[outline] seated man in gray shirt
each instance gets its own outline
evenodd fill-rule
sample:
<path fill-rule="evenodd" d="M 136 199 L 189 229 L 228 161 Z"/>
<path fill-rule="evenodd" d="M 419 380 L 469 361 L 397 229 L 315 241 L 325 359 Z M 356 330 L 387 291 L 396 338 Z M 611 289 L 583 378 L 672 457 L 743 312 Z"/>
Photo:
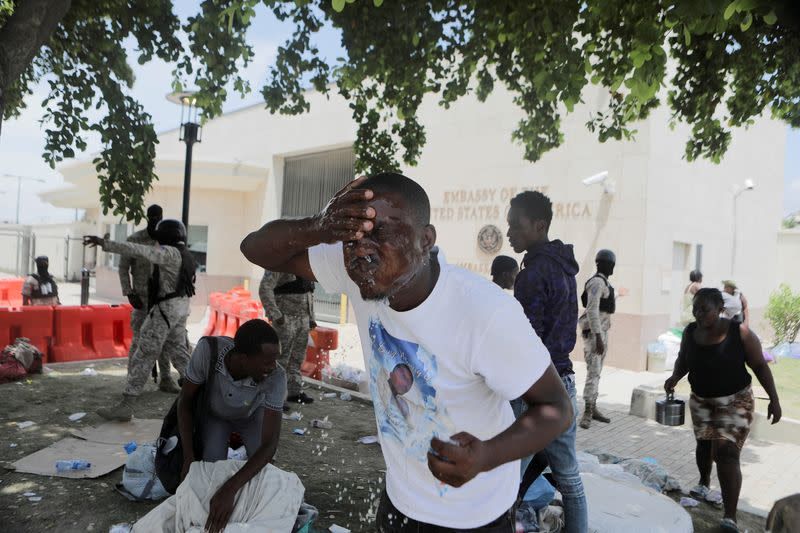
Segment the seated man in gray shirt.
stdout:
<path fill-rule="evenodd" d="M 208 519 L 204 530 L 214 532 L 223 530 L 234 508 L 235 497 L 238 490 L 272 460 L 278 445 L 282 416 L 282 409 L 287 392 L 286 372 L 277 362 L 280 352 L 278 336 L 272 326 L 259 318 L 241 324 L 233 339 L 223 336 L 216 337 L 216 353 L 212 353 L 212 342 L 204 338 L 198 344 L 191 357 L 179 399 L 178 410 L 178 422 L 184 456 L 184 464 L 180 479 L 184 479 L 192 462 L 202 458 L 195 458 L 192 446 L 192 437 L 194 424 L 192 408 L 194 398 L 201 384 L 210 384 L 206 392 L 207 416 L 202 425 L 203 461 L 226 460 L 230 433 L 236 431 L 241 435 L 249 459 L 241 469 L 219 488 L 211 500 Z M 215 357 L 214 374 L 209 380 L 211 357 Z"/>

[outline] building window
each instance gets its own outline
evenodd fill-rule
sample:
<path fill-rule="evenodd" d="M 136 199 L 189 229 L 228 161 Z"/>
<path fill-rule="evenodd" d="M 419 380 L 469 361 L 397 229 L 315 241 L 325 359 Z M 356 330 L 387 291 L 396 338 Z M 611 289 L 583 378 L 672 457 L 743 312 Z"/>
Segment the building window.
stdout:
<path fill-rule="evenodd" d="M 326 204 L 331 197 L 353 179 L 355 174 L 354 168 L 355 158 L 352 148 L 345 148 L 285 159 L 281 213 L 283 217 L 305 217 L 319 212 Z M 339 323 L 341 295 L 328 293 L 317 283 L 314 293 L 315 306 L 314 311 L 317 319 Z"/>
<path fill-rule="evenodd" d="M 197 272 L 206 272 L 207 262 L 208 232 L 208 226 L 189 225 L 187 232 L 187 246 L 195 259 Z"/>

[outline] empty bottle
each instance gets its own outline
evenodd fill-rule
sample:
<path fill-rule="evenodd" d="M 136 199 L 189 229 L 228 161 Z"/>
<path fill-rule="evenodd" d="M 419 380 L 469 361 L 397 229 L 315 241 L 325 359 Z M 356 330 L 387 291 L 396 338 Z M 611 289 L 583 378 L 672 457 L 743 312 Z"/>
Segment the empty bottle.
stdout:
<path fill-rule="evenodd" d="M 92 464 L 87 461 L 83 460 L 74 459 L 72 460 L 60 460 L 56 462 L 56 470 L 59 472 L 63 472 L 73 470 L 86 470 L 90 468 Z"/>

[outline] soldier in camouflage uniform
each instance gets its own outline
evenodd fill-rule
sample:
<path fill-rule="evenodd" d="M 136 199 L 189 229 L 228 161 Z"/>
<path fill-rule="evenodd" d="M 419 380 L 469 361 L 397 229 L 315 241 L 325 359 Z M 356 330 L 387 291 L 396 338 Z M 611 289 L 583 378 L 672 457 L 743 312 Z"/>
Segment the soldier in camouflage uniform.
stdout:
<path fill-rule="evenodd" d="M 122 400 L 117 406 L 98 410 L 98 415 L 110 420 L 126 421 L 132 418 L 134 405 L 142 391 L 155 361 L 162 351 L 169 356 L 180 377 L 184 377 L 190 356 L 187 342 L 186 323 L 190 310 L 190 299 L 194 294 L 195 262 L 185 245 L 186 229 L 179 220 L 164 219 L 156 227 L 157 247 L 133 243 L 121 243 L 94 236 L 84 237 L 85 244 L 101 246 L 106 252 L 125 254 L 145 259 L 154 265 L 150 292 L 150 310 L 140 329 L 140 336 L 134 353 L 129 357 L 127 383 Z"/>
<path fill-rule="evenodd" d="M 300 368 L 307 350 L 309 330 L 314 327 L 313 297 L 314 283 L 291 274 L 266 271 L 259 286 L 259 295 L 267 317 L 272 323 L 279 335 L 281 347 L 281 354 L 279 362 L 287 373 L 287 400 L 302 404 L 313 403 L 313 399 L 301 391 L 302 379 Z"/>
<path fill-rule="evenodd" d="M 123 295 L 127 297 L 133 308 L 131 315 L 131 325 L 133 336 L 129 355 L 134 353 L 139 336 L 141 326 L 147 316 L 148 306 L 148 285 L 152 270 L 152 264 L 143 258 L 126 255 L 121 255 L 118 272 Z M 153 246 L 158 244 L 155 238 L 155 228 L 162 218 L 162 209 L 159 205 L 153 204 L 147 210 L 147 228 L 136 232 L 128 237 L 127 242 Z M 160 374 L 159 389 L 165 392 L 178 393 L 180 390 L 170 375 L 170 364 L 168 355 L 163 352 L 158 356 L 158 369 Z"/>
<path fill-rule="evenodd" d="M 586 310 L 579 320 L 579 327 L 582 333 L 587 374 L 584 390 L 585 409 L 579 425 L 585 429 L 589 428 L 593 419 L 607 424 L 611 420 L 599 411 L 596 405 L 601 372 L 608 349 L 608 331 L 610 327 L 610 315 L 615 312 L 615 291 L 607 280 L 613 273 L 616 261 L 615 254 L 609 250 L 600 250 L 596 256 L 597 271 L 587 282 L 581 299 Z"/>

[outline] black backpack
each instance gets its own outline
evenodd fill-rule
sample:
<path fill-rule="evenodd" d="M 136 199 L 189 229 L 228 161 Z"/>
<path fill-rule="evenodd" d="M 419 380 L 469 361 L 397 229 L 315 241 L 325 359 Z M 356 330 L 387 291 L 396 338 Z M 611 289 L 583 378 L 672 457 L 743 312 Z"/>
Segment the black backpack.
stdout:
<path fill-rule="evenodd" d="M 178 407 L 180 396 L 173 403 L 164 419 L 157 443 L 157 450 L 155 462 L 156 474 L 167 492 L 174 495 L 181 480 L 180 476 L 184 461 L 184 457 L 178 423 Z M 215 378 L 215 367 L 219 356 L 218 351 L 218 338 L 213 336 L 207 336 L 200 339 L 208 342 L 211 354 L 207 378 L 205 383 L 200 386 L 195 396 L 192 407 L 193 415 L 193 443 L 194 457 L 198 460 L 202 460 L 203 453 L 202 438 L 203 426 L 208 410 L 208 392 Z M 163 450 L 168 440 L 173 436 L 177 437 L 177 444 L 172 450 L 165 454 Z"/>

